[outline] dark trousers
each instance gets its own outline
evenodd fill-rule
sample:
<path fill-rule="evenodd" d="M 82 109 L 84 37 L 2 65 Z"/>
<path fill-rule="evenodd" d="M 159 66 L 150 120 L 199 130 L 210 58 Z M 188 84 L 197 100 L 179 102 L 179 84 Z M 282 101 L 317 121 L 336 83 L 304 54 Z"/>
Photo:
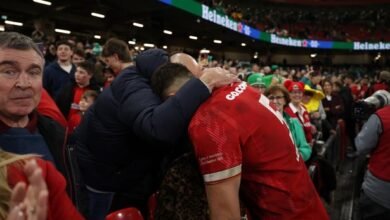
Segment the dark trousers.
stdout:
<path fill-rule="evenodd" d="M 114 195 L 114 193 L 98 193 L 87 189 L 88 191 L 88 197 L 89 201 L 88 208 L 88 220 L 105 220 L 105 218 L 109 212 Z"/>
<path fill-rule="evenodd" d="M 389 220 L 390 218 L 390 209 L 388 209 L 378 204 L 372 200 L 362 191 L 360 196 L 359 203 L 360 212 L 361 220 Z"/>

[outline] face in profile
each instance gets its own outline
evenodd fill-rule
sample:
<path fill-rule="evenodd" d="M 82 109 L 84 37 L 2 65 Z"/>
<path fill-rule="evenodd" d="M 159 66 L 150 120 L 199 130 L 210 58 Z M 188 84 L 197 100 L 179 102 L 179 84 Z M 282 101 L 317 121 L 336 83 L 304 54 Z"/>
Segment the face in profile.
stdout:
<path fill-rule="evenodd" d="M 90 96 L 83 96 L 79 103 L 79 107 L 81 112 L 86 112 L 90 106 L 94 103 L 95 99 L 94 97 Z"/>

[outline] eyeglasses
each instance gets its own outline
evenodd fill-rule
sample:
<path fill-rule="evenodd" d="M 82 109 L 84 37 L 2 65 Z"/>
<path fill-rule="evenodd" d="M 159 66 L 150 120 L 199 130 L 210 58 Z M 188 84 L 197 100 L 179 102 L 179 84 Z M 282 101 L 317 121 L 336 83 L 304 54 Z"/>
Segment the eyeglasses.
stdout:
<path fill-rule="evenodd" d="M 273 100 L 278 99 L 276 100 L 284 99 L 284 96 L 269 96 L 268 98 L 269 100 Z"/>

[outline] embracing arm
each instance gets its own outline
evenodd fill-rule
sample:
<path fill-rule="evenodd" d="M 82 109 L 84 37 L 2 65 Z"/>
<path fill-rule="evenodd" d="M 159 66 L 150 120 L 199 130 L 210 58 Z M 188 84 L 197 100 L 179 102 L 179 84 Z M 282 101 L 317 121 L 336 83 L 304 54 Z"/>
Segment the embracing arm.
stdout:
<path fill-rule="evenodd" d="M 128 96 L 121 103 L 121 111 L 120 116 L 127 124 L 132 126 L 133 131 L 140 137 L 172 143 L 185 134 L 190 121 L 197 108 L 210 96 L 210 92 L 213 88 L 229 84 L 238 80 L 236 78 L 221 69 L 216 68 L 214 69 L 209 69 L 203 73 L 200 79 L 194 78 L 190 80 L 173 96 L 163 103 L 153 92 L 149 85 L 144 82 L 143 88 Z"/>

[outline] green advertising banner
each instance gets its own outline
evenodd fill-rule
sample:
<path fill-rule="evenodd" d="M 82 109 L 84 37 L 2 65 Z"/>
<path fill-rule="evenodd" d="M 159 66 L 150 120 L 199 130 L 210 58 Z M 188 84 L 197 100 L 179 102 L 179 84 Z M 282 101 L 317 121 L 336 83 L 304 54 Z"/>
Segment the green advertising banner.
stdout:
<path fill-rule="evenodd" d="M 390 42 L 351 42 L 329 41 L 306 39 L 300 39 L 288 37 L 281 37 L 274 34 L 270 34 L 251 27 L 241 22 L 236 21 L 225 14 L 221 13 L 214 9 L 193 0 L 159 0 L 159 1 L 190 13 L 203 19 L 218 25 L 240 33 L 254 39 L 273 44 L 294 47 L 325 49 L 357 50 L 364 51 L 374 50 L 372 51 L 390 50 Z"/>

